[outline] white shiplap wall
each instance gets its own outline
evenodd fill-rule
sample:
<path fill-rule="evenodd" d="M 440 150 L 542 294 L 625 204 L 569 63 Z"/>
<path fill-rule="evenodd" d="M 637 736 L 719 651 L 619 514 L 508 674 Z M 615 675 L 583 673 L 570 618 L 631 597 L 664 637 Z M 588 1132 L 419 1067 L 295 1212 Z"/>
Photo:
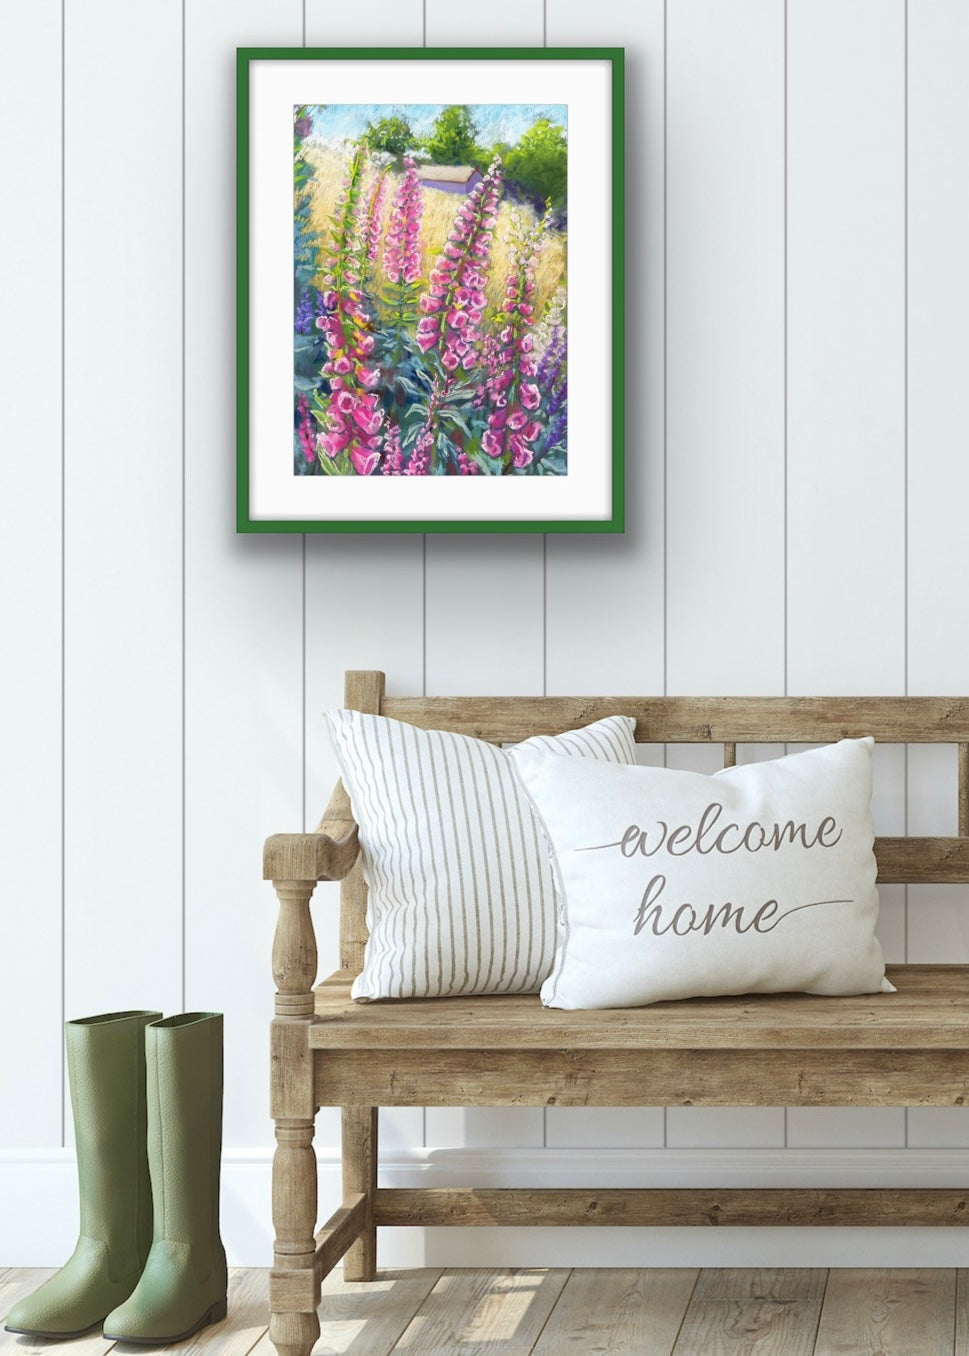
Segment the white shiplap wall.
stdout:
<path fill-rule="evenodd" d="M 969 186 L 969 7 L 957 0 L 373 0 L 365 9 L 325 0 L 194 0 L 135 8 L 118 0 L 17 4 L 17 40 L 0 45 L 4 187 L 0 551 L 5 658 L 0 719 L 5 877 L 0 1045 L 0 1264 L 57 1263 L 70 1245 L 74 1205 L 61 1049 L 64 1018 L 130 1006 L 226 1011 L 225 1232 L 235 1260 L 259 1265 L 268 1257 L 267 1029 L 274 902 L 258 871 L 263 836 L 314 822 L 336 776 L 319 713 L 340 700 L 345 667 L 383 667 L 393 692 L 967 692 L 969 632 L 960 598 L 966 565 Z M 622 538 L 238 537 L 234 531 L 234 47 L 239 46 L 240 45 L 615 45 L 627 48 L 627 531 Z M 402 1110 L 382 1116 L 388 1180 L 608 1181 L 964 1182 L 967 1111 L 645 1110 Z M 911 1257 L 912 1238 L 806 1231 L 515 1231 L 391 1236 L 384 1261 L 849 1263 L 859 1255 L 900 1265 Z M 947 752 L 880 750 L 878 826 L 885 831 L 952 832 L 954 767 Z M 881 931 L 891 958 L 969 959 L 965 890 L 886 890 Z M 969 1250 L 956 1232 L 920 1231 L 921 1260 L 965 1264 Z M 336 963 L 335 891 L 322 886 L 315 912 L 324 968 Z M 334 1113 L 320 1114 L 323 1203 L 336 1193 Z"/>

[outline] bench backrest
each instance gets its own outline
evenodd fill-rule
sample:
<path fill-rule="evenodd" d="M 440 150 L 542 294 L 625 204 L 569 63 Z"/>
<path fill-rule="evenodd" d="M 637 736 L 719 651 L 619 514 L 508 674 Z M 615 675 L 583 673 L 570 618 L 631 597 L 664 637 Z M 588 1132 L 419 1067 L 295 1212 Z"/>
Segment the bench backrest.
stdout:
<path fill-rule="evenodd" d="M 876 838 L 879 881 L 886 883 L 969 883 L 969 698 L 917 697 L 495 697 L 386 697 L 384 674 L 373 671 L 349 671 L 346 675 L 345 703 L 348 707 L 401 720 L 423 728 L 451 730 L 498 744 L 519 741 L 535 735 L 553 735 L 619 712 L 637 718 L 636 739 L 639 743 L 723 744 L 725 766 L 735 763 L 738 743 L 824 744 L 843 738 L 873 736 L 876 742 L 894 744 L 944 743 L 958 745 L 957 799 L 958 803 L 958 838 Z M 341 964 L 356 973 L 362 968 L 366 929 L 366 888 L 358 865 L 341 889 Z"/>

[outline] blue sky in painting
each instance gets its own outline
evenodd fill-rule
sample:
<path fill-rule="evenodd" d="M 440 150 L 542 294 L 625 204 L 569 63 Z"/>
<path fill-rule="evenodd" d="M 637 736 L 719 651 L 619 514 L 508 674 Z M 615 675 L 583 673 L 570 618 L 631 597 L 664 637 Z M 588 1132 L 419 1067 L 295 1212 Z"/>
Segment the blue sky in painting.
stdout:
<path fill-rule="evenodd" d="M 417 104 L 343 104 L 311 107 L 310 112 L 313 118 L 313 136 L 328 143 L 340 143 L 358 138 L 370 123 L 385 117 L 398 116 L 405 118 L 417 139 L 429 134 L 435 120 L 447 105 Z M 468 104 L 482 143 L 486 146 L 501 141 L 513 144 L 541 116 L 567 128 L 567 105 L 521 104 Z"/>

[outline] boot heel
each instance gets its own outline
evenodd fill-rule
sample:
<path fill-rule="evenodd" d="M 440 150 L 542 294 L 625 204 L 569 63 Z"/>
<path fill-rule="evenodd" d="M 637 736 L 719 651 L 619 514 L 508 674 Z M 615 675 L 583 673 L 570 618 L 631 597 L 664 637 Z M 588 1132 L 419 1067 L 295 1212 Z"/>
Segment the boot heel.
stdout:
<path fill-rule="evenodd" d="M 226 1318 L 227 1314 L 227 1299 L 224 1299 L 211 1306 L 204 1322 L 207 1324 L 216 1323 Z"/>

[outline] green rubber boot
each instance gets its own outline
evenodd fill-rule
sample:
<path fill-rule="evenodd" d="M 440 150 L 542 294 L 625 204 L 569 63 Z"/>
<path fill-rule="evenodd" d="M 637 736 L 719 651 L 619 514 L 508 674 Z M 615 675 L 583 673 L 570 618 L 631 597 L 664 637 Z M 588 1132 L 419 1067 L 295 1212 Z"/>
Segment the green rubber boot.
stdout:
<path fill-rule="evenodd" d="M 110 1340 L 153 1344 L 175 1342 L 226 1316 L 227 1272 L 219 1225 L 219 1199 L 222 1105 L 222 1014 L 188 1013 L 158 1021 L 146 1029 L 148 1108 L 148 1154 L 153 1195 L 154 1235 L 145 1268 L 132 1294 L 104 1320 L 104 1336 Z"/>
<path fill-rule="evenodd" d="M 146 1143 L 146 1098 L 145 1029 L 162 1014 L 145 1010 L 103 1014 L 66 1023 L 66 1051 L 75 1131 L 80 1211 L 80 1233 L 73 1255 L 51 1279 L 12 1308 L 5 1321 L 6 1330 L 47 1338 L 71 1338 L 98 1324 L 133 1291 L 143 1270 L 151 1242 L 151 1198 Z"/>

